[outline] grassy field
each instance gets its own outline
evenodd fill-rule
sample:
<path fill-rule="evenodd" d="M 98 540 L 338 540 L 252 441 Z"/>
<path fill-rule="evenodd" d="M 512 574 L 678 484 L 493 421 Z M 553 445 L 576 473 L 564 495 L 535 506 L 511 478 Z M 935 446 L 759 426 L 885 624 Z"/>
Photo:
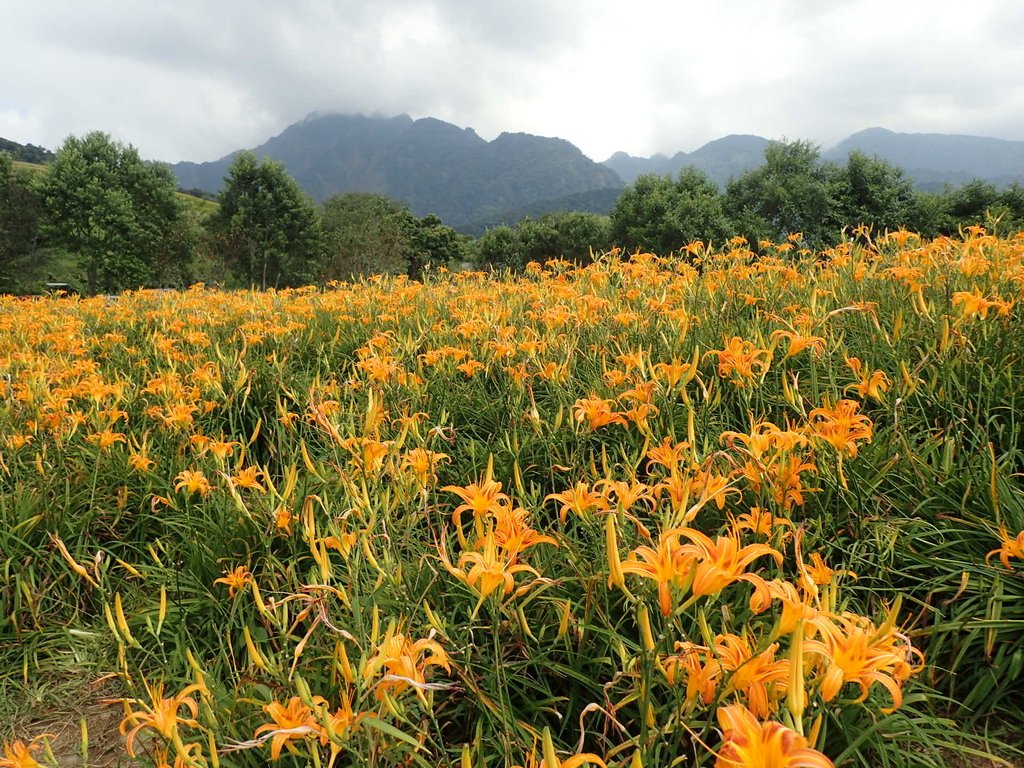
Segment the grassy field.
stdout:
<path fill-rule="evenodd" d="M 0 299 L 0 720 L 1 766 L 134 764 L 166 766 L 580 766 L 927 766 L 1020 760 L 1024 620 L 1023 333 L 1018 304 L 1024 284 L 1024 236 L 997 238 L 978 228 L 929 242 L 902 231 L 809 253 L 796 237 L 753 254 L 741 238 L 715 250 L 693 243 L 676 256 L 602 254 L 591 266 L 533 265 L 518 277 L 436 271 L 417 284 L 400 278 L 277 292 L 136 292 L 113 299 Z M 119 725 L 130 759 L 110 751 Z"/>

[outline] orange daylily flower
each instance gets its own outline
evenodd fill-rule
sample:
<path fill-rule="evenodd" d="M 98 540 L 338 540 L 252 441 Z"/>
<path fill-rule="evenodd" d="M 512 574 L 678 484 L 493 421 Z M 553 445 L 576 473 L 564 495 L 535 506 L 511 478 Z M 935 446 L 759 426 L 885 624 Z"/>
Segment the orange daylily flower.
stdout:
<path fill-rule="evenodd" d="M 640 546 L 629 553 L 626 561 L 621 564 L 622 573 L 632 573 L 651 580 L 657 583 L 659 596 L 659 606 L 663 615 L 668 616 L 672 611 L 672 600 L 671 587 L 683 587 L 693 576 L 694 569 L 690 558 L 679 541 L 680 529 L 670 529 L 662 533 L 656 547 Z"/>
<path fill-rule="evenodd" d="M 524 765 L 516 765 L 511 768 L 577 768 L 584 765 L 596 765 L 602 768 L 607 768 L 606 764 L 598 755 L 591 753 L 578 753 L 563 761 L 556 754 L 549 728 L 545 727 L 542 736 L 542 757 L 538 759 L 535 743 L 531 752 L 525 758 Z"/>
<path fill-rule="evenodd" d="M 807 738 L 777 722 L 762 722 L 740 703 L 718 708 L 716 714 L 719 725 L 723 732 L 723 740 L 714 768 L 826 768 L 834 768 L 834 764 L 822 753 L 810 747 Z"/>
<path fill-rule="evenodd" d="M 436 469 L 439 464 L 450 459 L 448 455 L 443 453 L 420 448 L 416 448 L 411 450 L 402 457 L 400 468 L 405 471 L 411 471 L 421 489 L 437 481 Z"/>
<path fill-rule="evenodd" d="M 591 491 L 588 483 L 578 482 L 573 488 L 559 493 L 549 494 L 543 501 L 554 500 L 560 502 L 559 518 L 560 522 L 565 523 L 569 512 L 571 512 L 584 519 L 589 511 L 603 511 L 608 509 L 608 503 L 606 497 L 595 490 Z"/>
<path fill-rule="evenodd" d="M 493 516 L 512 503 L 510 497 L 502 491 L 502 483 L 493 480 L 493 460 L 489 460 L 485 475 L 480 482 L 465 486 L 447 485 L 440 490 L 454 493 L 462 499 L 464 503 L 456 507 L 453 513 L 453 521 L 463 546 L 466 546 L 462 531 L 461 514 L 467 510 L 473 513 L 478 536 L 483 534 L 483 521 L 488 515 Z"/>
<path fill-rule="evenodd" d="M 741 547 L 737 533 L 717 537 L 714 543 L 706 534 L 691 528 L 678 529 L 678 535 L 689 539 L 691 543 L 681 545 L 679 549 L 681 557 L 692 559 L 696 566 L 692 587 L 694 596 L 712 595 L 736 581 L 747 581 L 761 588 L 766 581 L 759 575 L 745 572 L 746 567 L 759 557 L 769 555 L 781 565 L 783 558 L 780 552 L 767 544 L 757 543 Z"/>
<path fill-rule="evenodd" d="M 185 492 L 189 495 L 199 494 L 201 496 L 205 496 L 212 490 L 212 486 L 201 470 L 184 470 L 175 477 L 176 483 L 173 489 L 178 492 Z"/>
<path fill-rule="evenodd" d="M 290 741 L 303 741 L 313 736 L 318 736 L 321 730 L 311 707 L 303 703 L 299 696 L 292 696 L 286 705 L 275 701 L 261 708 L 274 722 L 259 726 L 255 731 L 254 738 L 259 738 L 261 733 L 266 733 L 271 742 L 271 760 L 276 760 L 280 758 L 282 750 L 287 746 L 290 751 L 295 751 Z M 314 697 L 314 703 L 326 702 L 320 697 Z"/>
<path fill-rule="evenodd" d="M 383 676 L 376 686 L 376 696 L 381 699 L 385 691 L 390 690 L 396 695 L 411 687 L 415 688 L 420 695 L 424 689 L 429 689 L 425 676 L 428 668 L 437 667 L 451 673 L 450 657 L 438 642 L 430 637 L 413 640 L 396 631 L 392 624 L 378 645 L 374 654 L 366 663 L 365 674 L 368 679 L 382 672 Z"/>
<path fill-rule="evenodd" d="M 777 629 L 778 635 L 788 635 L 797 630 L 801 621 L 808 622 L 816 617 L 819 612 L 811 603 L 817 593 L 804 592 L 803 596 L 794 584 L 780 579 L 776 579 L 757 587 L 751 595 L 749 602 L 750 609 L 755 613 L 766 611 L 774 599 L 782 603 L 782 611 Z"/>
<path fill-rule="evenodd" d="M 620 424 L 624 425 L 627 423 L 622 413 L 616 412 L 613 408 L 616 404 L 614 400 L 608 400 L 592 395 L 588 398 L 578 399 L 574 404 L 573 408 L 575 419 L 578 423 L 586 422 L 591 430 L 594 431 L 601 427 L 613 424 Z"/>
<path fill-rule="evenodd" d="M 149 702 L 139 699 L 131 700 L 144 709 L 138 711 L 130 711 L 121 721 L 119 729 L 122 734 L 126 734 L 126 749 L 130 757 L 135 757 L 135 740 L 142 730 L 153 730 L 168 742 L 172 742 L 179 738 L 179 726 L 199 728 L 199 724 L 195 718 L 198 716 L 198 703 L 192 696 L 195 692 L 206 690 L 202 684 L 191 684 L 174 697 L 163 697 L 164 682 L 151 684 L 146 681 L 145 686 L 150 698 Z M 179 711 L 184 708 L 189 715 L 182 717 Z"/>
<path fill-rule="evenodd" d="M 669 471 L 670 475 L 676 474 L 684 463 L 690 450 L 690 444 L 685 441 L 674 443 L 671 437 L 666 436 L 659 445 L 649 449 L 646 455 L 648 471 L 652 466 L 660 465 Z"/>
<path fill-rule="evenodd" d="M 734 634 L 722 634 L 715 638 L 714 658 L 724 672 L 729 673 L 724 695 L 734 692 L 741 694 L 746 705 L 755 717 L 764 718 L 775 712 L 778 702 L 786 696 L 790 670 L 789 659 L 775 659 L 779 643 L 772 643 L 760 653 L 755 653 L 748 639 Z"/>
<path fill-rule="evenodd" d="M 866 699 L 872 684 L 878 682 L 888 690 L 893 700 L 893 706 L 882 711 L 887 713 L 896 710 L 902 703 L 902 684 L 914 673 L 913 659 L 923 663 L 923 655 L 911 646 L 908 640 L 889 623 L 878 629 L 868 618 L 850 613 L 844 613 L 837 616 L 820 615 L 811 622 L 820 639 L 804 641 L 804 652 L 819 655 L 819 668 L 822 674 L 821 693 L 826 702 L 834 700 L 845 682 L 856 682 L 861 688 L 860 702 Z"/>
<path fill-rule="evenodd" d="M 762 375 L 770 368 L 770 351 L 756 346 L 755 344 L 738 336 L 733 336 L 727 343 L 724 349 L 711 351 L 707 354 L 716 356 L 719 360 L 718 369 L 719 376 L 729 379 L 736 387 L 743 387 L 748 385 L 754 377 Z"/>
<path fill-rule="evenodd" d="M 793 357 L 805 349 L 810 349 L 814 355 L 819 355 L 823 352 L 826 341 L 823 337 L 817 336 L 805 335 L 795 332 L 782 329 L 777 329 L 771 335 L 772 343 L 777 343 L 779 339 L 785 339 L 789 341 L 789 346 L 785 359 Z"/>
<path fill-rule="evenodd" d="M 47 768 L 31 755 L 42 747 L 42 741 L 47 736 L 38 736 L 26 744 L 23 740 L 18 739 L 10 742 L 3 742 L 3 755 L 0 759 L 0 768 Z"/>
<path fill-rule="evenodd" d="M 219 578 L 214 581 L 215 584 L 224 584 L 228 586 L 229 592 L 229 597 L 233 597 L 237 591 L 243 591 L 246 585 L 253 581 L 253 577 L 247 566 L 236 566 L 232 571 L 227 571 L 224 577 Z"/>
<path fill-rule="evenodd" d="M 110 429 L 106 429 L 88 436 L 86 440 L 96 443 L 100 451 L 104 451 L 116 443 L 127 443 L 127 436 L 123 433 L 114 432 Z"/>
<path fill-rule="evenodd" d="M 231 482 L 238 487 L 255 490 L 261 493 L 266 493 L 266 488 L 259 482 L 259 478 L 264 475 L 263 471 L 254 466 L 249 466 L 239 471 L 231 477 Z"/>
<path fill-rule="evenodd" d="M 736 516 L 732 522 L 732 529 L 737 532 L 747 530 L 758 535 L 770 538 L 777 528 L 793 529 L 793 523 L 787 518 L 773 515 L 770 511 L 757 507 L 752 507 L 749 511 Z"/>
<path fill-rule="evenodd" d="M 844 359 L 847 365 L 859 381 L 846 387 L 847 391 L 852 389 L 862 398 L 871 398 L 880 402 L 884 400 L 884 394 L 891 386 L 891 382 L 885 372 L 880 370 L 868 371 L 863 369 L 863 364 L 858 357 Z"/>
<path fill-rule="evenodd" d="M 841 454 L 846 454 L 852 457 L 857 455 L 858 441 L 870 442 L 872 437 L 872 423 L 868 417 L 858 413 L 860 406 L 856 401 L 843 399 L 833 407 L 826 405 L 812 410 L 809 415 L 812 434 L 830 444 Z"/>
<path fill-rule="evenodd" d="M 1017 559 L 1024 560 L 1024 531 L 1019 532 L 1016 537 L 1011 538 L 1006 528 L 1001 526 L 1000 533 L 1002 541 L 1002 546 L 989 552 L 986 556 L 986 563 L 997 553 L 1001 562 L 1007 569 L 1013 569 L 1009 561 L 1011 557 Z"/>

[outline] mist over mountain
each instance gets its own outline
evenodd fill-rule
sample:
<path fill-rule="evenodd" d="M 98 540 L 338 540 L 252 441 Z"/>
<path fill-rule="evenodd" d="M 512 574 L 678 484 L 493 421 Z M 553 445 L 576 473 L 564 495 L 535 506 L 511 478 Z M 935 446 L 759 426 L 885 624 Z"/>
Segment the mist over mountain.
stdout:
<path fill-rule="evenodd" d="M 489 143 L 469 128 L 463 128 L 432 118 L 414 120 L 406 115 L 388 118 L 335 114 L 313 114 L 252 151 L 257 155 L 281 162 L 302 187 L 319 202 L 334 194 L 354 191 L 379 193 L 406 204 L 415 215 L 436 214 L 455 227 L 537 202 L 597 189 L 622 188 L 623 182 L 614 171 L 590 160 L 569 141 L 520 133 L 503 133 Z M 210 163 L 179 163 L 170 166 L 182 187 L 218 191 L 231 164 L 232 155 Z"/>

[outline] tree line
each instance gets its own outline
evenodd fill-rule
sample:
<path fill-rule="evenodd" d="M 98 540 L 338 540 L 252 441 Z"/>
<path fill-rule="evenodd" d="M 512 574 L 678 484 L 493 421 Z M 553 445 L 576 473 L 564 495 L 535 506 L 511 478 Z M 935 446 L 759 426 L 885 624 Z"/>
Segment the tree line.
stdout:
<path fill-rule="evenodd" d="M 1024 227 L 1024 188 L 1015 184 L 1003 190 L 980 180 L 936 194 L 917 191 L 901 170 L 882 160 L 853 152 L 844 165 L 822 162 L 817 146 L 805 141 L 774 142 L 766 149 L 765 164 L 730 181 L 722 191 L 702 172 L 686 168 L 675 177 L 643 175 L 624 190 L 608 216 L 576 212 L 556 213 L 492 228 L 475 240 L 445 225 L 437 216 L 416 217 L 403 205 L 380 195 L 359 193 L 337 194 L 317 206 L 279 164 L 244 152 L 236 156 L 215 203 L 181 195 L 167 166 L 145 163 L 134 149 L 96 131 L 83 137 L 69 137 L 42 172 L 16 166 L 9 155 L 0 151 L 0 292 L 32 293 L 48 282 L 70 282 L 91 295 L 144 287 L 181 287 L 200 280 L 230 287 L 288 287 L 382 273 L 421 275 L 427 265 L 450 266 L 468 262 L 480 266 L 520 268 L 528 262 L 559 258 L 582 262 L 611 247 L 668 253 L 694 241 L 720 243 L 739 233 L 753 244 L 782 240 L 798 232 L 810 247 L 826 247 L 839 241 L 852 225 L 866 224 L 879 231 L 906 228 L 928 236 L 954 233 L 963 225 L 982 223 L 1003 232 Z"/>

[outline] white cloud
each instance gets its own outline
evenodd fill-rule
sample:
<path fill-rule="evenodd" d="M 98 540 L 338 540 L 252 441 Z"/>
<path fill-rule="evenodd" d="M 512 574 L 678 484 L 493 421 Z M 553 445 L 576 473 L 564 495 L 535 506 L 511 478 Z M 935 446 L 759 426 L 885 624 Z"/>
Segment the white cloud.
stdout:
<path fill-rule="evenodd" d="M 1023 140 L 1024 84 L 1016 73 L 1024 70 L 1024 7 L 1012 0 L 933 0 L 808 2 L 804 0 L 733 0 L 727 3 L 668 3 L 661 0 L 482 3 L 477 0 L 296 0 L 285 5 L 264 0 L 159 0 L 152 2 L 41 0 L 5 9 L 6 30 L 0 65 L 9 75 L 0 84 L 0 136 L 55 147 L 69 134 L 100 128 L 139 147 L 144 156 L 170 160 L 215 158 L 242 146 L 254 146 L 313 110 L 431 116 L 474 128 L 488 139 L 505 129 L 567 138 L 599 161 L 620 148 L 635 154 L 692 150 L 707 141 L 734 132 L 809 138 L 828 145 L 863 127 L 882 125 L 896 130 L 966 132 Z"/>

